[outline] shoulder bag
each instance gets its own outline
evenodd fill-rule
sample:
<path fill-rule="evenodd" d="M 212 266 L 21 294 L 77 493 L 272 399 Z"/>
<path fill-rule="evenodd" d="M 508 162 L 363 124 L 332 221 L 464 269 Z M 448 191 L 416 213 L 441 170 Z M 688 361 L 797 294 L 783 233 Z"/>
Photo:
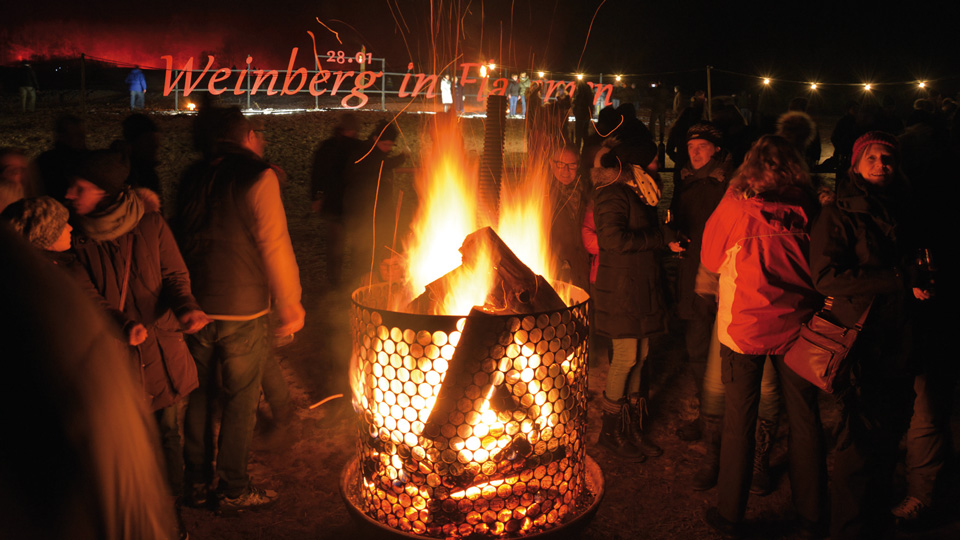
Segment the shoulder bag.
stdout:
<path fill-rule="evenodd" d="M 831 313 L 834 297 L 829 297 L 825 300 L 824 307 L 807 322 L 802 325 L 799 336 L 785 356 L 784 361 L 790 369 L 825 392 L 832 393 L 836 379 L 846 368 L 845 360 L 859 333 L 872 305 L 872 301 L 852 329 L 835 322 Z"/>

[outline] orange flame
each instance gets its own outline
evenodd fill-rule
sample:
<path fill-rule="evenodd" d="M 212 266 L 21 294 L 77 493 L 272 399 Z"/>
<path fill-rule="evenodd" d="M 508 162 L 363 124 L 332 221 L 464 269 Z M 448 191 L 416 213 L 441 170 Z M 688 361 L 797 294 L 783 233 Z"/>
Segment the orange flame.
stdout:
<path fill-rule="evenodd" d="M 433 141 L 431 150 L 423 159 L 423 165 L 416 186 L 420 201 L 419 213 L 412 226 L 411 236 L 406 243 L 410 291 L 414 296 L 423 291 L 425 286 L 461 265 L 461 256 L 457 250 L 467 235 L 477 229 L 478 170 L 477 163 L 466 156 L 459 126 L 455 117 L 438 117 L 432 130 Z M 556 274 L 548 243 L 552 218 L 550 196 L 553 178 L 548 164 L 556 145 L 536 140 L 523 156 L 526 160 L 522 174 L 504 178 L 501 189 L 499 222 L 495 228 L 500 237 L 520 259 L 536 273 L 550 278 Z M 447 283 L 451 291 L 442 307 L 442 313 L 464 315 L 475 305 L 482 305 L 492 285 L 490 253 L 481 253 L 475 264 L 463 265 L 453 281 Z"/>
<path fill-rule="evenodd" d="M 411 289 L 418 295 L 428 284 L 461 265 L 461 258 L 458 249 L 465 237 L 476 229 L 476 202 L 478 194 L 477 165 L 466 157 L 456 118 L 438 118 L 434 125 L 432 150 L 424 159 L 424 166 L 417 180 L 417 192 L 420 198 L 420 211 L 412 227 L 412 234 L 406 246 Z M 482 259 L 467 272 L 461 272 L 442 310 L 448 314 L 466 314 L 475 305 L 482 304 L 492 284 L 489 268 L 489 254 L 481 254 Z"/>

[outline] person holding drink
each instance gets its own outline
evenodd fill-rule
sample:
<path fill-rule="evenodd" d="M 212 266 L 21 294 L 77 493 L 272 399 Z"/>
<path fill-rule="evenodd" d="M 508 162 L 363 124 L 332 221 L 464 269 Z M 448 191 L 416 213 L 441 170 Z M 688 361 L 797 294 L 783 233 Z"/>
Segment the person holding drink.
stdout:
<path fill-rule="evenodd" d="M 841 406 L 841 419 L 832 484 L 832 519 L 830 535 L 834 540 L 886 537 L 894 524 L 889 509 L 898 444 L 910 419 L 915 371 L 911 358 L 912 315 L 918 302 L 930 299 L 930 292 L 913 283 L 917 247 L 909 227 L 910 195 L 907 182 L 900 170 L 900 148 L 896 137 L 876 130 L 862 135 L 854 144 L 848 182 L 840 186 L 835 204 L 824 208 L 811 233 L 810 264 L 814 283 L 819 293 L 833 298 L 832 314 L 840 324 L 850 327 L 869 309 L 862 330 L 848 356 L 850 385 L 837 391 Z"/>

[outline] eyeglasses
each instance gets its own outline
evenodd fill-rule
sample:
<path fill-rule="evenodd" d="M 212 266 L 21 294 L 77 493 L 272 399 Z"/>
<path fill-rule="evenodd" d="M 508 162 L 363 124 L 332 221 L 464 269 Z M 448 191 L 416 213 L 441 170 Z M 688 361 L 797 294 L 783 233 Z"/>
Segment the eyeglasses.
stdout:
<path fill-rule="evenodd" d="M 573 172 L 577 170 L 578 164 L 576 163 L 568 163 L 557 160 L 553 160 L 553 165 L 559 169 L 564 170 L 569 172 Z"/>

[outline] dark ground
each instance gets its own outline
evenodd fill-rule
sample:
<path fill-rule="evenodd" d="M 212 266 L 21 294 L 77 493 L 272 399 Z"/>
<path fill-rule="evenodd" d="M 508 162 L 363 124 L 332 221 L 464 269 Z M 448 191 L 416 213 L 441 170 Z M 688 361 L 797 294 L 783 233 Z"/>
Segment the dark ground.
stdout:
<path fill-rule="evenodd" d="M 332 112 L 310 112 L 282 116 L 264 116 L 269 143 L 268 158 L 284 167 L 290 178 L 284 194 L 291 235 L 301 271 L 308 322 L 292 344 L 278 350 L 283 370 L 299 408 L 293 438 L 286 441 L 259 426 L 250 468 L 255 482 L 280 491 L 280 499 L 272 508 L 228 518 L 207 511 L 186 509 L 183 516 L 192 539 L 233 539 L 381 538 L 360 526 L 349 515 L 338 491 L 340 472 L 356 452 L 354 417 L 347 384 L 349 345 L 348 295 L 325 287 L 321 220 L 310 212 L 308 192 L 310 157 L 318 142 L 330 134 L 336 117 Z M 716 491 L 694 492 L 688 484 L 705 452 L 703 443 L 683 443 L 674 435 L 683 398 L 691 391 L 676 382 L 683 343 L 670 335 L 654 341 L 649 360 L 653 392 L 653 434 L 664 449 L 664 455 L 639 465 L 621 465 L 595 444 L 586 449 L 604 471 L 607 492 L 597 514 L 578 537 L 586 539 L 694 539 L 714 537 L 701 518 L 704 508 L 715 503 Z M 755 526 L 755 539 L 794 538 L 788 523 L 791 513 L 789 486 L 785 471 L 786 422 L 782 422 L 772 461 L 779 485 L 770 497 L 751 497 L 746 518 Z M 15 114 L 16 104 L 7 98 L 0 109 L 0 144 L 24 147 L 32 157 L 51 144 L 50 127 L 56 114 L 67 110 L 45 107 L 31 116 Z M 152 112 L 163 131 L 162 174 L 170 203 L 177 176 L 195 156 L 189 146 L 190 116 Z M 960 461 L 955 451 L 945 472 L 947 488 L 932 528 L 925 531 L 901 532 L 900 538 L 932 539 L 960 538 Z M 94 102 L 86 114 L 90 148 L 103 148 L 120 135 L 120 122 L 128 111 L 118 106 Z M 405 139 L 399 146 L 416 157 L 422 116 L 404 115 L 399 120 Z M 469 151 L 480 151 L 482 136 L 481 119 L 463 120 Z M 519 158 L 520 121 L 510 121 L 507 130 L 507 160 Z M 838 420 L 837 410 L 830 397 L 823 395 L 821 405 L 828 436 Z M 602 391 L 607 365 L 591 365 L 590 390 L 597 395 Z M 599 412 L 593 407 L 590 411 L 587 440 L 595 442 L 599 427 Z M 365 135 L 383 113 L 360 113 Z M 953 413 L 954 449 L 960 440 L 960 406 Z M 346 395 L 310 411 L 307 406 L 338 392 Z M 902 466 L 897 481 L 902 487 Z"/>

